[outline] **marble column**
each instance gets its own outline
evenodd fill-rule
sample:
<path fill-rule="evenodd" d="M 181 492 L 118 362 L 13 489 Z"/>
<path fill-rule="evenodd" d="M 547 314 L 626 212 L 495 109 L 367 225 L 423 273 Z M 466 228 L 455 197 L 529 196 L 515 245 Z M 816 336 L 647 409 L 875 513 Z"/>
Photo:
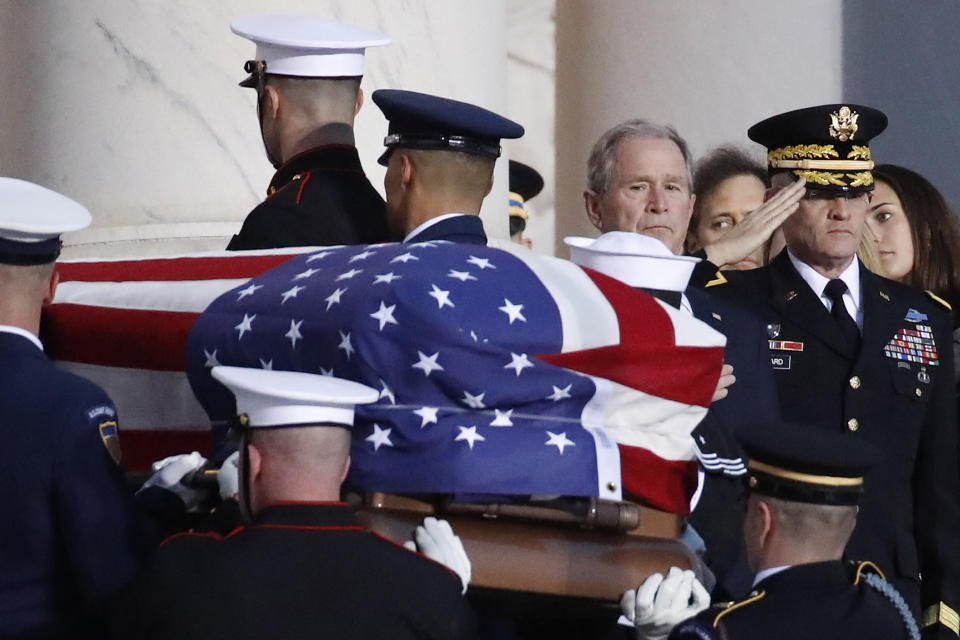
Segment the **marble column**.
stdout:
<path fill-rule="evenodd" d="M 842 3 L 835 0 L 812 0 L 802 3 L 774 3 L 763 0 L 730 0 L 726 2 L 660 2 L 656 0 L 603 0 L 596 2 L 557 0 L 556 113 L 557 164 L 556 169 L 556 254 L 569 255 L 561 239 L 568 235 L 596 235 L 584 214 L 585 162 L 592 144 L 606 129 L 626 119 L 638 117 L 676 126 L 698 156 L 718 144 L 731 143 L 750 146 L 745 133 L 749 125 L 767 116 L 793 108 L 842 100 Z"/>
<path fill-rule="evenodd" d="M 247 213 L 263 196 L 272 171 L 260 143 L 253 92 L 238 87 L 244 61 L 253 56 L 253 44 L 229 32 L 230 21 L 248 14 L 288 12 L 326 17 L 389 34 L 394 44 L 369 51 L 363 89 L 368 97 L 377 88 L 400 88 L 423 91 L 476 103 L 504 114 L 507 110 L 505 1 L 433 0 L 164 0 L 84 0 L 13 0 L 0 3 L 0 83 L 0 174 L 34 181 L 66 194 L 85 204 L 95 216 L 92 228 L 68 238 L 67 257 L 171 253 L 223 247 Z M 383 169 L 374 161 L 381 151 L 387 123 L 369 99 L 356 120 L 358 150 L 372 183 L 382 189 Z M 506 160 L 498 162 L 495 187 L 481 212 L 490 235 L 506 237 Z"/>

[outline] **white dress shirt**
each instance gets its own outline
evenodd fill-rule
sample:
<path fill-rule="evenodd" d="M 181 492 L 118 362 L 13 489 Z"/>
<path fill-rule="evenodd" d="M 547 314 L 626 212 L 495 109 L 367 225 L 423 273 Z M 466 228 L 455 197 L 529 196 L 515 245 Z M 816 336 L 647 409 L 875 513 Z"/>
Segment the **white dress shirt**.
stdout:
<path fill-rule="evenodd" d="M 855 254 L 850 264 L 839 277 L 847 286 L 847 290 L 843 295 L 843 300 L 850 316 L 862 330 L 863 323 L 863 311 L 861 301 L 860 272 L 858 259 Z M 832 301 L 825 293 L 825 289 L 830 280 L 816 271 L 810 266 L 796 258 L 788 249 L 788 257 L 799 274 L 826 307 L 828 311 L 832 311 Z"/>

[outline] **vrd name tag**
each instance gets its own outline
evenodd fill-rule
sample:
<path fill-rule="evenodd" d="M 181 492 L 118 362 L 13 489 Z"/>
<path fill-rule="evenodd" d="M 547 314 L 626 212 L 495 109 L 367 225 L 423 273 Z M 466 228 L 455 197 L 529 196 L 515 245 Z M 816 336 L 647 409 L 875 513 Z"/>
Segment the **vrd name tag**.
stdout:
<path fill-rule="evenodd" d="M 791 369 L 791 355 L 771 355 L 770 359 L 773 369 L 787 370 Z"/>

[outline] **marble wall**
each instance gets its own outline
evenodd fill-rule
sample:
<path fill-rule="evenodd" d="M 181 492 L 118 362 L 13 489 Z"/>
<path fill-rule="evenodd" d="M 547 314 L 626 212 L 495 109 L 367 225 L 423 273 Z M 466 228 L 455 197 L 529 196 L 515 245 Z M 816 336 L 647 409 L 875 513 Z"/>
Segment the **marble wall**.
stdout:
<path fill-rule="evenodd" d="M 252 57 L 255 45 L 229 32 L 230 21 L 248 14 L 286 12 L 327 17 L 389 34 L 395 43 L 368 52 L 364 92 L 386 87 L 424 91 L 476 103 L 504 114 L 507 110 L 505 4 L 503 0 L 362 0 L 123 0 L 84 0 L 6 0 L 0 3 L 0 52 L 5 62 L 0 68 L 0 174 L 31 180 L 62 192 L 85 204 L 94 213 L 94 227 L 67 239 L 74 246 L 65 255 L 104 255 L 135 252 L 165 253 L 221 247 L 247 213 L 263 197 L 272 169 L 264 156 L 256 120 L 254 92 L 238 87 L 244 61 Z M 381 186 L 383 171 L 375 161 L 381 150 L 387 122 L 369 99 L 356 120 L 357 140 L 363 163 L 374 185 Z M 492 235 L 506 236 L 506 162 L 498 162 L 496 185 L 482 213 Z"/>

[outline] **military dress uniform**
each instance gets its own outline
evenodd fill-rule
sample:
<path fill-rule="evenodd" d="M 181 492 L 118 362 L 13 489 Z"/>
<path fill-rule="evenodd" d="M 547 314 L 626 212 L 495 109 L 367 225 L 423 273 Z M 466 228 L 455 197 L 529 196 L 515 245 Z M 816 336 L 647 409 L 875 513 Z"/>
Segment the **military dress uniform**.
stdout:
<path fill-rule="evenodd" d="M 451 639 L 471 637 L 473 620 L 462 596 L 460 579 L 445 567 L 361 528 L 348 504 L 291 503 L 271 506 L 257 515 L 253 523 L 224 537 L 213 534 L 181 534 L 166 541 L 136 584 L 125 596 L 117 631 L 124 637 L 146 640 L 154 638 L 281 638 L 293 640 L 300 638 L 424 638 Z"/>
<path fill-rule="evenodd" d="M 228 250 L 268 249 L 281 247 L 379 243 L 389 241 L 384 202 L 365 175 L 352 139 L 352 126 L 346 123 L 316 122 L 316 129 L 349 130 L 337 140 L 350 140 L 350 144 L 328 144 L 310 149 L 287 159 L 270 158 L 278 168 L 270 183 L 267 199 L 248 215 L 240 231 L 227 246 Z M 257 90 L 258 108 L 269 76 L 298 78 L 304 81 L 363 77 L 366 48 L 388 45 L 392 39 L 381 34 L 321 18 L 291 15 L 273 14 L 242 17 L 231 24 L 231 31 L 256 43 L 256 57 L 244 65 L 250 76 L 239 85 Z"/>
<path fill-rule="evenodd" d="M 952 382 L 953 356 L 950 343 L 952 321 L 949 312 L 929 296 L 876 275 L 860 266 L 863 325 L 860 347 L 844 341 L 834 319 L 793 266 L 786 251 L 763 269 L 725 274 L 731 283 L 713 288 L 754 307 L 767 324 L 769 352 L 783 415 L 870 442 L 888 454 L 885 463 L 868 474 L 858 525 L 847 549 L 850 558 L 871 558 L 916 607 L 954 600 L 959 557 L 956 552 L 958 477 L 956 458 L 956 421 Z M 924 594 L 920 598 L 920 572 Z"/>
<path fill-rule="evenodd" d="M 319 246 L 349 244 L 371 244 L 389 241 L 384 201 L 365 175 L 356 148 L 349 145 L 326 145 L 300 154 L 292 158 L 278 170 L 271 181 L 267 198 L 248 215 L 241 229 L 228 244 L 227 250 L 246 250 L 301 246 Z"/>
<path fill-rule="evenodd" d="M 839 561 L 799 565 L 785 569 L 761 581 L 747 597 L 738 601 L 718 603 L 674 628 L 669 640 L 706 640 L 710 639 L 743 640 L 835 640 L 859 639 L 893 640 L 910 638 L 908 624 L 878 583 L 867 580 L 866 575 L 878 575 L 870 563 L 854 564 L 846 567 Z"/>
<path fill-rule="evenodd" d="M 4 440 L 3 463 L 0 467 L 0 497 L 5 523 L 0 529 L 0 638 L 29 632 L 38 636 L 59 637 L 82 635 L 90 618 L 95 618 L 108 598 L 135 575 L 143 549 L 138 546 L 132 498 L 120 470 L 116 410 L 106 394 L 93 383 L 55 367 L 32 339 L 0 328 L 0 412 Z"/>

